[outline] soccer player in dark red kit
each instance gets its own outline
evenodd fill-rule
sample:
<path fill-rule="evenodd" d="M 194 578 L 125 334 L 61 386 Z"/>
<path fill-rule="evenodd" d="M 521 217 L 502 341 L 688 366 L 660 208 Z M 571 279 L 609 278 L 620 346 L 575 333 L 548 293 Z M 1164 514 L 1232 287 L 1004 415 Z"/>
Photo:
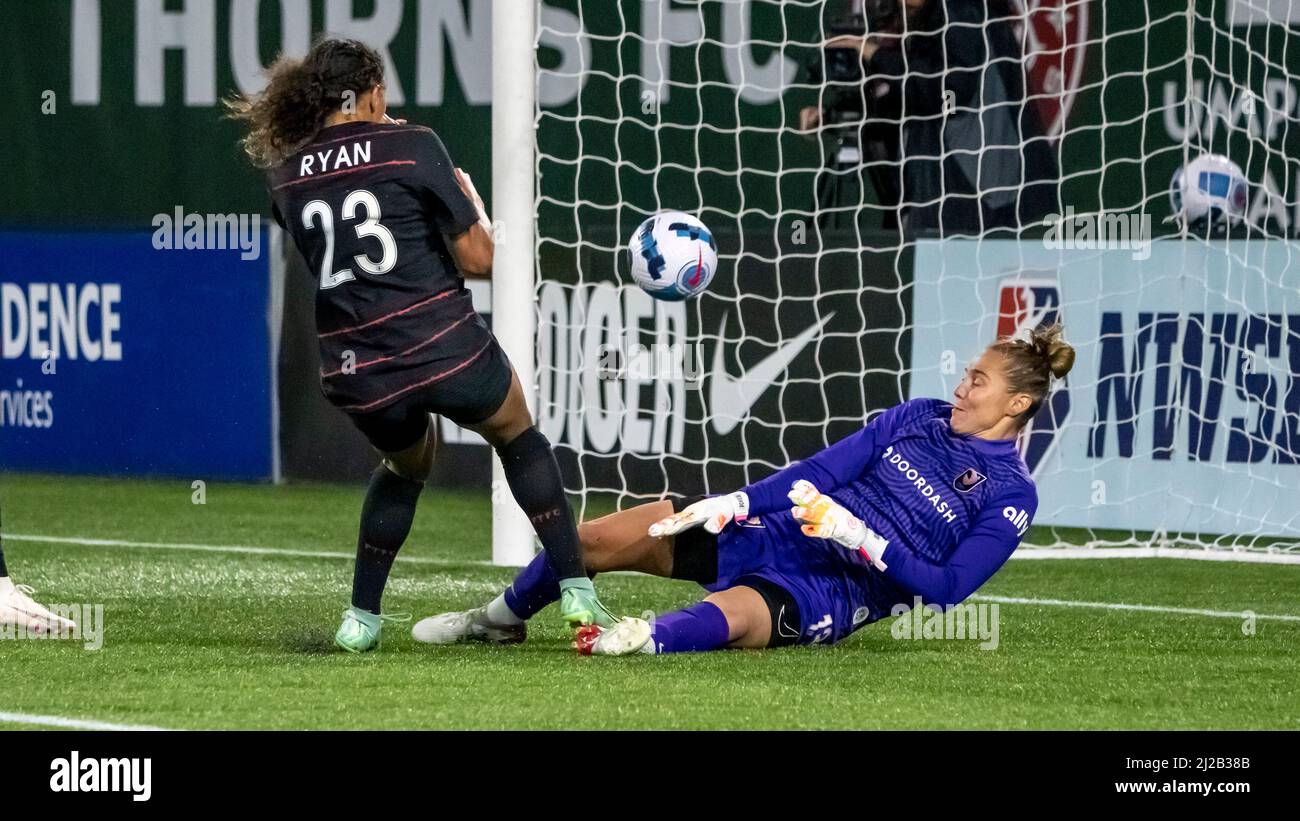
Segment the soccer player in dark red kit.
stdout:
<path fill-rule="evenodd" d="M 267 169 L 276 221 L 287 231 L 319 281 L 316 299 L 322 389 L 330 402 L 347 414 L 380 454 L 382 462 L 372 475 L 361 515 L 352 600 L 335 640 L 344 649 L 358 653 L 378 646 L 382 631 L 381 598 L 394 558 L 409 533 L 417 501 L 432 464 L 431 414 L 439 414 L 483 436 L 500 456 L 510 490 L 532 522 L 557 580 L 562 616 L 571 624 L 612 624 L 616 619 L 600 604 L 582 561 L 575 522 L 550 443 L 533 424 L 521 385 L 502 348 L 473 307 L 462 276 L 490 277 L 494 250 L 490 223 L 469 176 L 454 166 L 441 140 L 431 129 L 391 119 L 386 112 L 383 61 L 375 51 L 355 40 L 323 39 L 302 60 L 282 56 L 270 68 L 263 92 L 229 100 L 230 115 L 247 126 L 244 149 L 256 166 Z M 524 626 L 518 622 L 496 639 L 523 641 Z M 480 616 L 485 624 L 497 624 L 489 605 Z"/>

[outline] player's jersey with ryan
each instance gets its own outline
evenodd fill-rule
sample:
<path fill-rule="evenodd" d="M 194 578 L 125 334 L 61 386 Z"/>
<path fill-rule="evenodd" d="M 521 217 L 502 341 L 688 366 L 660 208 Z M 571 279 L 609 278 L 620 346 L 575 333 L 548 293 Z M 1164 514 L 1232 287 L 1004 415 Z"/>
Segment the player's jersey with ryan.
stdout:
<path fill-rule="evenodd" d="M 890 408 L 855 434 L 744 489 L 750 498 L 750 517 L 756 516 L 782 540 L 788 561 L 798 560 L 801 566 L 785 572 L 829 577 L 849 601 L 822 604 L 835 624 L 837 639 L 866 623 L 886 617 L 896 604 L 912 605 L 915 596 L 939 606 L 962 602 L 992 576 L 1012 554 L 1036 513 L 1037 497 L 1034 484 L 1013 440 L 996 441 L 955 434 L 950 427 L 951 405 L 938 400 L 918 399 Z M 875 565 L 834 542 L 805 536 L 790 513 L 789 489 L 798 479 L 805 479 L 841 504 L 889 542 Z M 805 620 L 823 615 L 804 613 Z"/>
<path fill-rule="evenodd" d="M 422 126 L 351 122 L 322 129 L 312 142 L 268 174 L 276 221 L 290 234 L 317 282 L 316 315 L 323 392 L 332 403 L 351 413 L 365 413 L 387 406 L 416 388 L 452 373 L 473 360 L 490 335 L 464 332 L 467 325 L 486 326 L 475 311 L 444 238 L 462 233 L 478 220 L 476 209 L 456 183 L 452 161 L 436 133 Z"/>

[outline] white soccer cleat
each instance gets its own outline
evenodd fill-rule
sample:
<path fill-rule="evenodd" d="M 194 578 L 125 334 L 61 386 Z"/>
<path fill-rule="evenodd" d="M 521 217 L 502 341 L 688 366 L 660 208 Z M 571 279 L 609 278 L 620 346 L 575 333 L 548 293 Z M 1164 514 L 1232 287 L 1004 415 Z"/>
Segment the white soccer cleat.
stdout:
<path fill-rule="evenodd" d="M 28 632 L 40 635 L 50 634 L 59 635 L 72 632 L 77 625 L 71 620 L 55 614 L 32 599 L 33 588 L 25 585 L 14 585 L 10 579 L 2 579 L 0 583 L 0 624 L 11 624 L 25 627 Z"/>
<path fill-rule="evenodd" d="M 413 626 L 412 635 L 415 640 L 425 643 L 439 645 L 469 642 L 480 642 L 500 644 L 514 644 L 523 642 L 526 637 L 526 624 L 508 625 L 493 624 L 487 621 L 485 608 L 476 608 L 468 611 L 450 612 L 422 619 Z"/>
<path fill-rule="evenodd" d="M 586 625 L 579 629 L 574 645 L 581 655 L 609 655 L 618 656 L 638 653 L 655 654 L 655 648 L 652 636 L 652 626 L 645 620 L 633 617 L 625 617 L 612 627 L 603 628 L 596 624 Z"/>

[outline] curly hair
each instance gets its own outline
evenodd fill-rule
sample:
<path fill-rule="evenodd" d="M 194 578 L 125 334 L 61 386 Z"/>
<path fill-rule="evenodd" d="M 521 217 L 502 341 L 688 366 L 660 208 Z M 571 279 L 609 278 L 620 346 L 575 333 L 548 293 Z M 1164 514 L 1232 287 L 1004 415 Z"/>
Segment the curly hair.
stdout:
<path fill-rule="evenodd" d="M 384 81 L 383 60 L 376 51 L 356 40 L 328 38 L 318 41 L 303 59 L 281 55 L 267 70 L 267 83 L 263 91 L 254 95 L 235 95 L 224 100 L 228 117 L 247 124 L 248 132 L 240 143 L 255 167 L 266 168 L 277 166 L 304 145 L 319 131 L 328 115 Z"/>

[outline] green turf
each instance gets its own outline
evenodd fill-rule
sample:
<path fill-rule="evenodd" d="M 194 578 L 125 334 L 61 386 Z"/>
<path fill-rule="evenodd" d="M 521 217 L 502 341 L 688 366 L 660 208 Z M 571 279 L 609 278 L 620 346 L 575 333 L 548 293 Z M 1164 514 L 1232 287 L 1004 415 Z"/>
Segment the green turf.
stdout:
<path fill-rule="evenodd" d="M 524 646 L 431 648 L 415 643 L 399 624 L 379 653 L 353 657 L 332 650 L 331 638 L 350 591 L 349 559 L 234 554 L 178 549 L 40 543 L 6 539 L 11 572 L 49 601 L 104 604 L 104 648 L 92 652 L 70 642 L 0 640 L 5 685 L 0 711 L 189 728 L 1300 728 L 1300 622 L 1258 621 L 1256 635 L 1244 636 L 1239 619 L 1013 604 L 1000 606 L 1000 647 L 988 652 L 972 641 L 903 641 L 892 638 L 888 621 L 869 626 L 839 646 L 620 659 L 576 657 L 553 607 L 536 618 Z M 363 489 L 358 486 L 208 484 L 205 505 L 193 505 L 190 482 L 100 480 L 0 475 L 5 533 L 351 552 Z M 1300 615 L 1300 567 L 1168 560 L 1012 561 L 980 593 L 991 595 L 1143 604 Z M 479 604 L 499 591 L 512 574 L 484 563 L 489 556 L 487 494 L 427 492 L 404 556 L 434 561 L 399 561 L 385 601 L 387 610 L 427 614 Z M 618 574 L 599 578 L 606 602 L 622 612 L 663 611 L 699 598 L 694 584 Z"/>

